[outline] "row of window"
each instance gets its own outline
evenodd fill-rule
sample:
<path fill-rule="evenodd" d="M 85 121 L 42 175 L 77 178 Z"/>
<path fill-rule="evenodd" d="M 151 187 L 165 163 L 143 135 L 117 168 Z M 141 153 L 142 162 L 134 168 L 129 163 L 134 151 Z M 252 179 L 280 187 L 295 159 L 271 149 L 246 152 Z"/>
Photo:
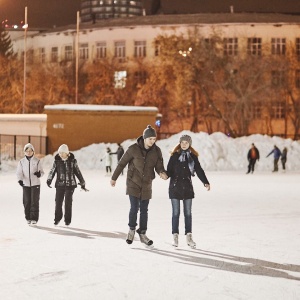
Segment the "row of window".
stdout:
<path fill-rule="evenodd" d="M 238 54 L 238 38 L 224 38 L 223 43 L 223 51 L 224 55 L 228 55 L 233 56 Z M 272 38 L 271 41 L 271 53 L 274 55 L 285 55 L 286 53 L 286 42 L 287 44 L 286 38 Z M 247 43 L 247 53 L 253 55 L 262 55 L 262 38 L 248 38 Z M 295 51 L 297 56 L 300 57 L 300 38 L 296 38 L 295 43 Z"/>

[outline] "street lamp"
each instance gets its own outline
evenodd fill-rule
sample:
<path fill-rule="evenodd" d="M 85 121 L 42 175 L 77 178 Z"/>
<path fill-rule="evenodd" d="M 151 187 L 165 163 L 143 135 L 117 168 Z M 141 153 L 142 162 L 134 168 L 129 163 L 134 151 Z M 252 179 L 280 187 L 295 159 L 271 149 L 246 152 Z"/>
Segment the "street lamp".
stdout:
<path fill-rule="evenodd" d="M 27 7 L 25 7 L 25 22 L 23 26 L 22 27 L 24 30 L 24 75 L 23 92 L 23 98 L 22 111 L 23 115 L 25 113 L 25 109 L 26 91 L 26 62 L 27 54 L 26 56 L 27 48 L 27 31 L 28 27 L 27 18 Z"/>

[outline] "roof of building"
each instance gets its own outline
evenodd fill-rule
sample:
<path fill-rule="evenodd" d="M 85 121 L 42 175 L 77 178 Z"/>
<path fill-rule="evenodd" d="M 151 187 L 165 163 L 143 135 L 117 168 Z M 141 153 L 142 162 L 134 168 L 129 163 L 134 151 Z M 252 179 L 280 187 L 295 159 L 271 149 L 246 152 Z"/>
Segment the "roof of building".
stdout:
<path fill-rule="evenodd" d="M 84 23 L 80 24 L 80 29 L 106 28 L 117 27 L 146 26 L 150 25 L 154 26 L 167 25 L 179 25 L 186 24 L 184 25 L 201 24 L 231 24 L 260 23 L 264 24 L 268 23 L 275 24 L 300 24 L 300 15 L 280 14 L 252 13 L 205 13 L 201 14 L 194 14 L 172 15 L 157 15 L 143 16 L 124 18 L 119 18 L 99 20 L 94 24 L 88 23 Z M 53 32 L 76 29 L 76 24 L 66 26 L 48 30 L 47 32 Z"/>

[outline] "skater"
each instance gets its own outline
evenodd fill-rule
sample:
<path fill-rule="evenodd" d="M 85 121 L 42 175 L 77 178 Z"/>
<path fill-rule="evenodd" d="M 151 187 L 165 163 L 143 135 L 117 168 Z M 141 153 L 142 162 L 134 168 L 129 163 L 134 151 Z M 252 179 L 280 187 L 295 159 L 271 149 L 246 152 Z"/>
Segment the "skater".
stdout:
<path fill-rule="evenodd" d="M 168 178 L 163 163 L 163 159 L 161 149 L 155 144 L 157 135 L 155 129 L 148 125 L 141 136 L 137 139 L 136 143 L 130 146 L 119 162 L 111 178 L 111 186 L 116 186 L 116 181 L 124 168 L 128 165 L 127 178 L 126 187 L 127 185 L 126 193 L 129 197 L 130 202 L 129 221 L 129 231 L 126 242 L 130 245 L 133 241 L 137 224 L 137 214 L 140 209 L 139 228 L 137 231 L 141 242 L 147 245 L 152 245 L 153 241 L 146 236 L 148 217 L 148 209 L 149 201 L 152 196 L 152 182 L 155 177 L 155 171 L 159 174 L 161 178 L 166 180 Z"/>
<path fill-rule="evenodd" d="M 106 173 L 107 176 L 110 176 L 111 174 L 112 168 L 111 170 L 112 163 L 112 159 L 111 154 L 112 156 L 111 150 L 108 146 L 106 149 L 106 153 L 105 154 L 100 160 L 100 161 L 104 161 L 102 160 L 105 159 Z"/>
<path fill-rule="evenodd" d="M 72 210 L 73 194 L 77 184 L 75 175 L 78 179 L 82 189 L 86 191 L 85 186 L 85 182 L 73 153 L 69 152 L 68 145 L 62 144 L 58 150 L 58 154 L 55 155 L 55 160 L 47 178 L 47 184 L 51 189 L 51 184 L 55 174 L 57 175 L 55 185 L 56 190 L 55 203 L 55 214 L 54 225 L 58 225 L 61 220 L 63 216 L 63 211 L 62 209 L 63 201 L 65 201 L 65 209 L 64 220 L 66 226 L 70 225 L 72 218 Z"/>
<path fill-rule="evenodd" d="M 274 144 L 274 148 L 266 157 L 270 156 L 272 153 L 274 156 L 274 168 L 272 172 L 278 172 L 278 162 L 281 155 L 281 152 L 279 148 L 275 145 Z"/>
<path fill-rule="evenodd" d="M 252 143 L 251 148 L 248 152 L 247 158 L 248 158 L 249 165 L 248 166 L 248 172 L 245 174 L 249 174 L 251 170 L 252 174 L 253 174 L 254 170 L 254 167 L 257 159 L 259 162 L 260 155 L 259 157 L 259 152 L 254 143 Z"/>
<path fill-rule="evenodd" d="M 118 148 L 116 152 L 110 153 L 112 154 L 116 154 L 117 156 L 117 161 L 119 162 L 122 157 L 124 153 L 124 149 L 120 143 L 118 143 Z M 123 169 L 121 174 L 123 175 Z"/>
<path fill-rule="evenodd" d="M 188 135 L 184 135 L 180 137 L 179 143 L 172 152 L 167 168 L 167 174 L 170 178 L 169 193 L 169 198 L 171 199 L 172 209 L 172 223 L 173 245 L 174 247 L 178 247 L 179 226 L 180 206 L 180 200 L 182 200 L 183 204 L 185 227 L 185 232 L 187 244 L 192 248 L 196 248 L 196 244 L 193 240 L 192 235 L 192 200 L 194 197 L 194 191 L 191 177 L 196 175 L 202 182 L 208 191 L 210 190 L 210 185 L 205 173 L 200 164 L 198 158 L 198 154 L 192 146 L 192 138 Z"/>
<path fill-rule="evenodd" d="M 26 221 L 27 219 L 27 224 L 32 225 L 38 224 L 39 216 L 39 211 L 40 189 L 40 179 L 44 174 L 44 173 L 41 161 L 36 157 L 34 155 L 34 148 L 32 144 L 29 143 L 24 146 L 24 151 L 25 157 L 18 162 L 17 173 L 16 171 L 18 182 L 23 189 L 23 201 L 25 216 Z"/>
<path fill-rule="evenodd" d="M 281 160 L 283 171 L 284 173 L 286 169 L 285 164 L 286 166 L 287 156 L 287 147 L 284 147 L 284 148 L 281 154 Z"/>

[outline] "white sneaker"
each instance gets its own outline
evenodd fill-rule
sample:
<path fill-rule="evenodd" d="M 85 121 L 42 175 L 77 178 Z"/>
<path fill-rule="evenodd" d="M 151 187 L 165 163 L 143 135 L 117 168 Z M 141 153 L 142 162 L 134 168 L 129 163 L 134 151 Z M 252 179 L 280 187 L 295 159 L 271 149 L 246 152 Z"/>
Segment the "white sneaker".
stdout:
<path fill-rule="evenodd" d="M 173 244 L 171 244 L 175 247 L 178 247 L 178 237 L 179 237 L 178 233 L 174 233 L 173 236 Z"/>
<path fill-rule="evenodd" d="M 186 235 L 187 245 L 194 249 L 195 247 L 196 249 L 196 243 L 193 241 L 192 237 L 192 233 L 187 233 Z"/>
<path fill-rule="evenodd" d="M 30 225 L 31 224 L 31 220 L 27 220 L 27 224 Z"/>
<path fill-rule="evenodd" d="M 126 241 L 128 244 L 132 244 L 133 240 L 134 240 L 135 230 L 130 229 L 128 233 Z"/>
<path fill-rule="evenodd" d="M 36 225 L 37 223 L 37 221 L 33 220 L 31 221 L 31 225 Z"/>

